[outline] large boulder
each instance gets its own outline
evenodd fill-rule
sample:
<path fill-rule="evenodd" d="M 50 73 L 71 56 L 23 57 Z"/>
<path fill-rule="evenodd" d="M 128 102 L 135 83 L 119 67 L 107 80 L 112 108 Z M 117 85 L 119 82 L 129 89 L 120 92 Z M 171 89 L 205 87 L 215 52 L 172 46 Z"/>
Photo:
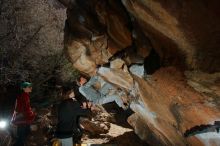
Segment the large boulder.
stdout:
<path fill-rule="evenodd" d="M 210 142 L 218 141 L 220 137 L 211 136 L 207 139 L 195 132 L 193 136 L 189 137 L 185 137 L 187 132 L 198 126 L 212 124 L 220 118 L 219 103 L 219 80 L 220 62 L 219 38 L 220 25 L 219 12 L 218 7 L 220 3 L 216 0 L 210 1 L 196 1 L 128 0 L 108 0 L 104 1 L 100 0 L 78 0 L 72 1 L 66 5 L 66 0 L 60 0 L 68 7 L 67 12 L 67 17 L 65 29 L 65 51 L 67 56 L 76 68 L 82 72 L 89 75 L 94 75 L 97 65 L 116 62 L 111 69 L 107 68 L 98 72 L 105 80 L 126 91 L 128 99 L 131 109 L 136 113 L 129 118 L 129 122 L 134 128 L 136 133 L 144 140 L 151 144 L 162 145 L 206 145 Z M 152 77 L 147 76 L 143 78 L 138 77 L 130 73 L 127 68 L 133 64 L 144 64 L 146 72 L 152 74 Z M 141 125 L 146 128 L 146 131 L 142 129 Z M 119 62 L 118 58 L 124 61 Z"/>

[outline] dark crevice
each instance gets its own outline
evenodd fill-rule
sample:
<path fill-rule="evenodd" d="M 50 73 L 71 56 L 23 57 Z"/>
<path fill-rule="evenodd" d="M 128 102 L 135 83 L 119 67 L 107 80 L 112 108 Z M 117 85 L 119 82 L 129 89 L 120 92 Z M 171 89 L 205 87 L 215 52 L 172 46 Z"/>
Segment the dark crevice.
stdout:
<path fill-rule="evenodd" d="M 109 144 L 107 145 L 112 146 L 117 146 L 119 145 L 124 146 L 122 145 L 130 146 L 134 146 L 135 143 L 136 145 L 137 146 L 148 146 L 150 145 L 145 142 L 140 140 L 140 138 L 133 132 L 128 132 L 124 133 L 124 134 L 117 137 L 115 137 L 110 141 L 103 145 Z M 100 145 L 93 145 L 96 146 L 102 146 Z"/>
<path fill-rule="evenodd" d="M 187 137 L 199 134 L 211 132 L 218 132 L 219 134 L 220 125 L 220 121 L 215 121 L 213 125 L 211 124 L 203 125 L 205 124 L 195 126 L 191 128 L 184 133 L 184 136 Z"/>
<path fill-rule="evenodd" d="M 126 110 L 124 110 L 120 107 L 114 102 L 109 103 L 103 105 L 103 106 L 106 111 L 112 115 L 113 115 L 115 121 L 112 121 L 112 123 L 113 123 L 126 128 L 132 128 L 127 121 L 127 118 L 134 113 L 130 108 Z"/>
<path fill-rule="evenodd" d="M 108 59 L 109 61 L 109 62 L 114 60 L 118 58 L 124 58 L 126 56 L 126 52 L 124 48 L 123 50 L 116 52 L 113 56 Z"/>
<path fill-rule="evenodd" d="M 159 69 L 161 65 L 160 64 L 160 57 L 158 53 L 153 49 L 151 49 L 151 51 L 148 57 L 145 58 L 144 63 L 145 72 L 150 75 L 154 73 L 155 71 Z"/>

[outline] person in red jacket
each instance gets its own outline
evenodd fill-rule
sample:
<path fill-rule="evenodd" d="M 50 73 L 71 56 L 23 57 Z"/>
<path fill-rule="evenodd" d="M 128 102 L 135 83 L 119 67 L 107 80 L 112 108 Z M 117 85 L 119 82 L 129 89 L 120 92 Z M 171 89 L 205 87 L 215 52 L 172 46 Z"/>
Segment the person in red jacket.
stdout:
<path fill-rule="evenodd" d="M 28 135 L 30 132 L 30 126 L 32 122 L 33 122 L 35 118 L 35 114 L 32 110 L 30 104 L 30 94 L 32 91 L 32 84 L 28 82 L 22 82 L 21 85 L 22 92 L 21 94 L 17 96 L 14 113 L 12 119 L 12 124 L 16 125 L 17 127 L 17 138 L 15 143 L 14 146 L 24 146 L 24 144 Z"/>

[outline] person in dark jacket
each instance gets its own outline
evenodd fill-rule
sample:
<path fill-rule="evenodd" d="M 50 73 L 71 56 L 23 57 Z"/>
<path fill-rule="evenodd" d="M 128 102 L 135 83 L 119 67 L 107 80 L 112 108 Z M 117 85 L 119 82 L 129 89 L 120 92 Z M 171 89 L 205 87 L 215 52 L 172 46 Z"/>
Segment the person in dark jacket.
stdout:
<path fill-rule="evenodd" d="M 22 93 L 17 97 L 15 107 L 14 113 L 11 120 L 12 124 L 16 125 L 17 127 L 17 138 L 15 143 L 14 146 L 24 146 L 26 139 L 28 136 L 30 132 L 30 126 L 32 122 L 33 122 L 35 118 L 35 114 L 32 110 L 30 104 L 30 94 L 32 91 L 32 84 L 28 82 L 23 82 L 22 84 L 21 82 L 21 87 Z"/>
<path fill-rule="evenodd" d="M 86 109 L 91 107 L 84 108 L 86 107 L 81 106 L 81 104 L 76 100 L 75 95 L 76 90 L 75 88 L 71 89 L 68 87 L 64 87 L 63 92 L 63 100 L 58 107 L 58 121 L 57 125 L 56 134 L 57 137 L 60 141 L 62 145 L 63 146 L 72 146 L 74 142 L 75 143 L 78 143 L 81 139 L 82 133 L 79 122 L 79 118 L 82 116 L 86 117 L 89 116 L 91 111 L 88 109 Z"/>

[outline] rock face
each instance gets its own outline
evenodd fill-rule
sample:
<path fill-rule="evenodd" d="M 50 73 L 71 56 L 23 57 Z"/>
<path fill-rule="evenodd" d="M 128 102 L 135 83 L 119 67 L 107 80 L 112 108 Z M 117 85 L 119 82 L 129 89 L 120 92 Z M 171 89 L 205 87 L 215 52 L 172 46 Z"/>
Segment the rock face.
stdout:
<path fill-rule="evenodd" d="M 93 0 L 88 2 L 82 1 L 83 2 L 73 1 L 69 7 L 70 7 L 67 12 L 68 22 L 68 29 L 72 31 L 71 36 L 79 39 L 71 39 L 69 34 L 67 35 L 66 42 L 66 48 L 72 48 L 75 44 L 75 48 L 86 47 L 80 50 L 84 50 L 83 54 L 88 53 L 92 54 L 79 57 L 75 56 L 71 56 L 74 52 L 68 52 L 76 67 L 84 71 L 77 60 L 87 60 L 86 64 L 91 63 L 87 66 L 106 63 L 109 58 L 117 52 L 123 49 L 129 52 L 135 50 L 140 56 L 145 57 L 149 54 L 149 50 L 153 47 L 159 54 L 164 65 L 180 65 L 187 68 L 194 69 L 199 69 L 210 72 L 219 71 L 220 67 L 219 56 L 220 54 L 218 40 L 219 42 L 220 20 L 216 18 L 220 13 L 218 9 L 219 1 L 205 2 L 207 1 L 200 2 L 192 1 L 188 2 L 154 1 L 127 0 L 123 1 L 123 5 L 119 1 L 113 0 L 103 1 Z M 69 51 L 72 49 L 66 49 Z"/>
<path fill-rule="evenodd" d="M 49 60 L 51 59 L 62 51 L 63 45 L 62 41 L 63 35 L 63 30 L 65 18 L 65 8 L 59 6 L 55 1 L 51 0 L 47 1 L 48 2 L 42 0 L 38 1 L 25 1 L 19 0 L 15 2 L 10 0 L 8 1 L 1 1 L 0 6 L 0 42 L 1 72 L 1 84 L 5 82 L 16 82 L 16 80 L 26 80 L 31 77 L 31 70 L 36 73 L 38 78 L 41 76 L 41 72 L 43 72 L 51 68 L 46 66 L 52 66 Z M 41 68 L 45 69 L 44 71 Z"/>
<path fill-rule="evenodd" d="M 133 126 L 137 134 L 144 140 L 153 145 L 176 145 L 180 146 L 189 145 L 217 145 L 220 138 L 208 133 L 209 137 L 201 135 L 201 130 L 195 130 L 197 126 L 212 124 L 220 119 L 219 98 L 219 86 L 220 56 L 219 43 L 220 19 L 218 19 L 220 12 L 218 8 L 220 2 L 216 0 L 211 1 L 196 1 L 128 0 L 108 0 L 104 1 L 100 0 L 77 0 L 73 1 L 67 0 L 60 0 L 67 8 L 67 17 L 65 29 L 65 51 L 68 58 L 78 70 L 90 76 L 94 75 L 97 66 L 111 63 L 120 57 L 125 63 L 118 62 L 109 69 L 98 72 L 105 80 L 124 90 L 129 94 L 128 98 L 131 109 L 136 113 L 128 119 L 129 123 Z M 126 68 L 133 64 L 143 64 L 147 73 L 152 75 L 151 77 L 141 78 L 134 75 Z M 185 137 L 188 130 L 195 134 L 189 137 Z"/>
<path fill-rule="evenodd" d="M 146 82 L 137 78 L 136 80 L 140 86 L 139 87 L 142 100 L 145 108 L 150 115 L 145 117 L 146 113 L 142 113 L 142 110 L 136 111 L 142 114 L 142 118 L 146 118 L 145 121 L 149 126 L 152 131 L 156 131 L 156 135 L 162 139 L 164 145 L 186 145 L 186 143 L 194 143 L 194 141 L 182 137 L 185 132 L 193 127 L 198 126 L 204 124 L 214 124 L 214 121 L 216 121 L 220 118 L 219 112 L 218 103 L 213 101 L 217 97 L 204 96 L 194 90 L 188 86 L 184 80 L 184 78 L 180 72 L 172 68 L 162 68 L 157 72 L 156 72 L 150 81 Z M 198 140 L 197 138 L 194 139 Z"/>
<path fill-rule="evenodd" d="M 216 0 L 211 2 L 205 1 L 201 2 L 195 1 L 184 1 L 178 2 L 157 0 L 157 1 L 149 0 L 151 1 L 143 0 L 145 1 L 135 0 L 122 0 L 124 5 L 127 9 L 135 18 L 138 22 L 140 26 L 145 33 L 150 39 L 152 43 L 156 43 L 160 42 L 160 47 L 153 46 L 164 53 L 164 59 L 170 59 L 167 57 L 173 57 L 171 53 L 178 54 L 181 60 L 187 67 L 195 69 L 200 69 L 208 71 L 219 71 L 219 59 L 220 51 L 217 51 L 219 38 L 219 29 L 220 20 L 216 18 L 220 13 L 218 7 L 220 3 Z"/>
<path fill-rule="evenodd" d="M 48 90 L 50 93 L 52 87 L 56 81 L 60 81 L 61 78 L 67 81 L 72 77 L 72 72 L 67 71 L 71 65 L 67 60 L 63 60 L 62 53 L 63 55 L 63 42 L 64 32 L 63 32 L 66 16 L 66 8 L 56 0 L 47 0 L 49 1 L 41 0 L 37 1 L 33 0 L 26 1 L 22 0 L 15 1 L 11 0 L 1 0 L 0 3 L 0 87 L 0 100 L 5 100 L 6 101 L 11 98 L 15 98 L 17 93 L 10 86 L 17 89 L 17 84 L 24 80 L 31 81 L 34 85 L 34 91 L 35 93 L 34 97 L 53 97 L 54 95 L 48 96 Z M 15 93 L 12 95 L 6 95 L 9 93 Z"/>
<path fill-rule="evenodd" d="M 65 46 L 66 51 L 71 61 L 76 68 L 83 72 L 90 74 L 96 69 L 96 65 L 103 64 L 107 63 L 109 58 L 113 56 L 116 52 L 120 51 L 125 48 L 130 46 L 132 42 L 131 39 L 131 33 L 128 28 L 129 19 L 125 11 L 121 10 L 122 4 L 116 1 L 74 1 L 70 7 L 67 11 L 68 20 L 66 21 Z"/>

